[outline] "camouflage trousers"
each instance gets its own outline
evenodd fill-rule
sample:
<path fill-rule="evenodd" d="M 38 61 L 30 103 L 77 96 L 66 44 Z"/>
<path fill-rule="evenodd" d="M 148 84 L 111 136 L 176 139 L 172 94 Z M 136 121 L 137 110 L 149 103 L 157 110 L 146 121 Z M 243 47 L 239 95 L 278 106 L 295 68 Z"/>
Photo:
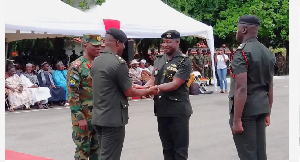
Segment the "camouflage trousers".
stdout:
<path fill-rule="evenodd" d="M 91 123 L 91 120 L 88 120 L 88 131 L 81 130 L 79 127 L 80 126 L 73 126 L 72 138 L 74 142 L 76 145 L 75 155 L 74 156 L 75 160 L 98 160 L 100 152 L 99 144 L 98 143 L 96 131 L 94 129 Z"/>
<path fill-rule="evenodd" d="M 207 79 L 211 79 L 211 77 L 212 71 L 210 67 L 205 67 L 204 70 L 204 77 Z"/>

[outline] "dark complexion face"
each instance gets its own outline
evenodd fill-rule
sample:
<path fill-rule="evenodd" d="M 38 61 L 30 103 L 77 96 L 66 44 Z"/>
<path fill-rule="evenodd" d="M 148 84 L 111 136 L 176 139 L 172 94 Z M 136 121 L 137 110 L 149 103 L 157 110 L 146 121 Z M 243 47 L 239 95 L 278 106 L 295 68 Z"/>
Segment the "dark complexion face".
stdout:
<path fill-rule="evenodd" d="M 44 64 L 46 65 L 42 65 L 44 66 L 42 67 L 44 71 L 48 71 L 49 69 L 49 64 Z"/>
<path fill-rule="evenodd" d="M 131 67 L 135 69 L 136 69 L 138 64 L 132 64 Z"/>
<path fill-rule="evenodd" d="M 8 72 L 9 77 L 10 76 L 14 76 L 12 75 L 16 74 L 16 69 L 15 68 L 11 68 Z"/>
<path fill-rule="evenodd" d="M 60 70 L 64 70 L 65 66 L 63 65 L 57 65 L 57 69 Z"/>
<path fill-rule="evenodd" d="M 83 44 L 86 49 L 88 55 L 94 57 L 96 57 L 100 55 L 101 48 L 100 45 L 93 45 L 89 43 L 85 43 Z"/>
<path fill-rule="evenodd" d="M 178 50 L 179 46 L 179 41 L 175 39 L 163 39 L 162 41 L 162 45 L 164 52 L 165 53 L 169 55 L 172 54 Z"/>
<path fill-rule="evenodd" d="M 122 54 L 124 49 L 125 49 L 125 44 L 117 40 L 116 42 L 116 46 L 118 54 Z"/>
<path fill-rule="evenodd" d="M 31 73 L 32 69 L 32 67 L 30 66 L 28 67 L 26 67 L 26 71 L 27 73 Z"/>
<path fill-rule="evenodd" d="M 145 68 L 145 65 L 144 64 L 140 62 L 139 65 L 140 68 Z"/>
<path fill-rule="evenodd" d="M 238 29 L 236 33 L 236 40 L 240 43 L 244 42 L 243 41 L 244 36 L 247 32 L 247 26 L 239 24 L 237 27 Z"/>

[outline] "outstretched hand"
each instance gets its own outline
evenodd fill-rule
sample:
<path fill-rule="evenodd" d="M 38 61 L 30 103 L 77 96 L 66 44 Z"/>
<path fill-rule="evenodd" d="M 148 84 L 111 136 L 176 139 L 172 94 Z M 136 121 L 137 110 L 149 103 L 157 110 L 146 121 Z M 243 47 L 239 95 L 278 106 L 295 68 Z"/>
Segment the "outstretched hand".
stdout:
<path fill-rule="evenodd" d="M 149 95 L 158 95 L 160 91 L 158 87 L 156 86 L 151 86 L 149 89 Z"/>

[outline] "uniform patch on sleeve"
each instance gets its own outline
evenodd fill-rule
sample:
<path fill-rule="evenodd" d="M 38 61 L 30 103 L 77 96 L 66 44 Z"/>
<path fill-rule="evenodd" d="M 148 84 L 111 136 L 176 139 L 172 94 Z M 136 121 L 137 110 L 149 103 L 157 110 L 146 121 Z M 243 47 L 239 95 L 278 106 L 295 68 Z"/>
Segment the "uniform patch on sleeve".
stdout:
<path fill-rule="evenodd" d="M 78 81 L 79 80 L 79 76 L 75 74 L 73 74 L 72 77 L 76 80 Z"/>
<path fill-rule="evenodd" d="M 69 84 L 71 85 L 69 86 L 74 86 L 76 82 L 74 79 L 70 79 Z"/>

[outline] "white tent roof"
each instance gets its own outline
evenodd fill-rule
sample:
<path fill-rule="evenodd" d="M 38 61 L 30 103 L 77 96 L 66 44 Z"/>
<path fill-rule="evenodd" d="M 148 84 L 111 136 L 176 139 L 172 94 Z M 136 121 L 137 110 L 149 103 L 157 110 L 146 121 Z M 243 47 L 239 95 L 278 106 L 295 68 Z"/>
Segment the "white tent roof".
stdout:
<path fill-rule="evenodd" d="M 105 28 L 103 22 L 101 21 L 96 22 L 94 18 L 87 17 L 85 13 L 64 3 L 59 0 L 6 0 L 4 5 L 5 19 L 5 37 L 7 42 L 24 39 L 49 38 L 69 36 L 81 36 L 88 33 L 93 34 L 105 34 Z"/>
<path fill-rule="evenodd" d="M 177 11 L 164 3 L 160 0 L 109 0 L 104 3 L 100 6 L 96 6 L 85 13 L 93 15 L 97 15 L 102 18 L 107 19 L 115 19 L 121 21 L 121 29 L 126 33 L 129 38 L 160 38 L 161 34 L 166 31 L 171 29 L 176 30 L 180 32 L 182 36 L 196 36 L 209 39 L 209 33 L 212 29 L 211 27 L 205 24 L 195 20 Z"/>
<path fill-rule="evenodd" d="M 96 6 L 85 13 L 89 14 L 93 17 L 98 16 L 99 19 L 112 19 L 120 21 L 120 27 L 126 34 L 128 38 L 160 38 L 161 34 L 169 30 L 176 30 L 180 32 L 181 36 L 194 36 L 203 38 L 207 38 L 208 45 L 212 54 L 212 60 L 214 56 L 214 46 L 213 29 L 212 27 L 200 22 L 181 13 L 164 3 L 160 0 L 108 0 L 100 6 Z M 214 82 L 215 86 L 215 91 L 217 88 L 215 73 L 213 73 Z M 214 72 L 214 61 L 212 61 L 212 66 Z"/>

